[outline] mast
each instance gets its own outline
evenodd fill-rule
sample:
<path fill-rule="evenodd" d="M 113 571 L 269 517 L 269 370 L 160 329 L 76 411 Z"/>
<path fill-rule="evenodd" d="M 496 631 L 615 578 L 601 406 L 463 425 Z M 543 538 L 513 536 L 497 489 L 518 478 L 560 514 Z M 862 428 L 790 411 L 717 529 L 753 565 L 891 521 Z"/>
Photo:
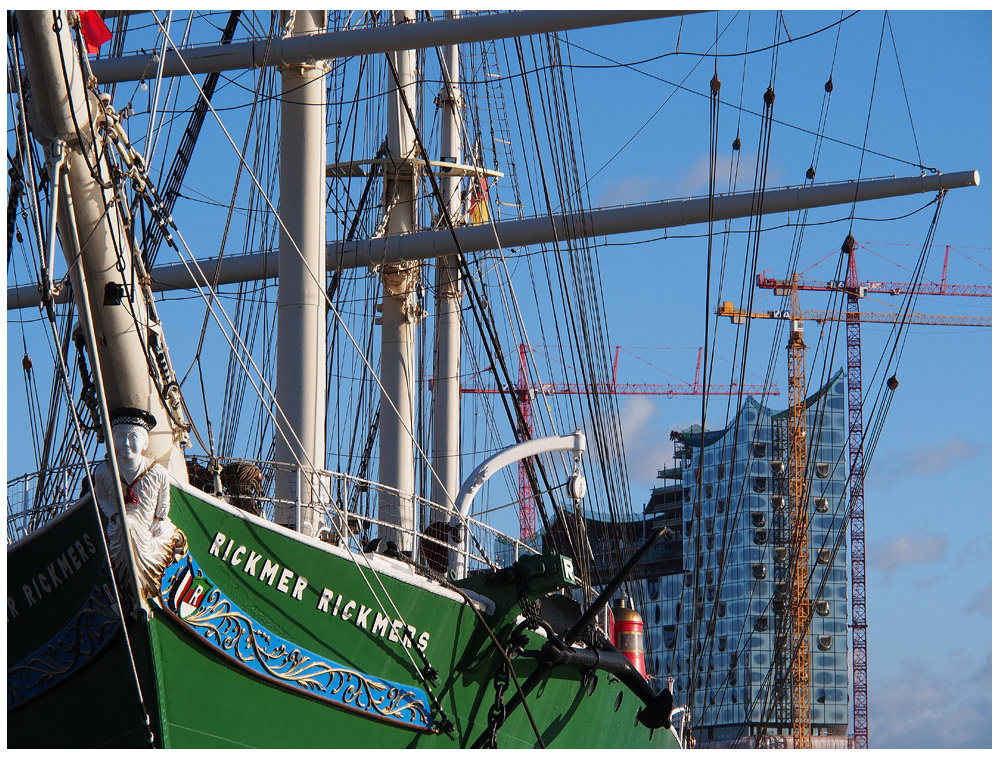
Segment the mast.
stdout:
<path fill-rule="evenodd" d="M 379 480 L 384 489 L 379 491 L 379 513 L 381 521 L 393 526 L 380 525 L 379 537 L 392 542 L 404 553 L 413 551 L 414 507 L 414 449 L 413 444 L 415 383 L 415 325 L 423 314 L 417 295 L 420 275 L 420 263 L 400 262 L 383 265 L 381 269 L 383 289 L 381 309 L 381 372 L 382 392 L 379 416 Z M 384 200 L 386 237 L 405 235 L 416 230 L 416 177 L 411 159 L 415 157 L 416 143 L 411 117 L 415 117 L 416 97 L 415 50 L 402 50 L 389 53 L 388 92 L 388 153 L 392 163 L 385 170 Z M 394 25 L 410 24 L 415 21 L 415 11 L 393 11 Z"/>
<path fill-rule="evenodd" d="M 334 241 L 327 246 L 328 266 L 347 268 L 379 266 L 386 262 L 414 261 L 454 254 L 456 237 L 464 253 L 543 244 L 572 239 L 591 238 L 641 231 L 674 228 L 707 222 L 793 211 L 977 186 L 981 180 L 977 170 L 943 174 L 843 182 L 814 187 L 767 190 L 762 195 L 750 192 L 715 197 L 711 218 L 709 199 L 670 200 L 620 208 L 591 210 L 573 214 L 548 216 L 499 222 L 491 225 L 462 226 L 453 230 L 427 230 L 410 234 L 402 238 L 380 237 L 369 240 Z M 205 277 L 220 285 L 276 277 L 273 252 L 260 252 L 227 257 L 220 264 L 214 258 L 196 262 Z M 182 264 L 158 267 L 154 271 L 154 287 L 159 290 L 188 288 L 192 286 L 191 274 Z M 8 309 L 37 305 L 38 299 L 33 287 L 8 288 Z"/>
<path fill-rule="evenodd" d="M 435 295 L 435 356 L 432 404 L 432 426 L 433 432 L 432 455 L 431 501 L 442 506 L 454 503 L 460 482 L 460 397 L 461 329 L 460 314 L 462 295 L 457 256 L 448 256 L 437 259 Z M 446 47 L 443 55 L 445 66 L 439 102 L 441 109 L 441 161 L 459 164 L 462 158 L 461 119 L 462 98 L 458 83 L 460 79 L 459 45 L 453 44 Z M 460 212 L 460 178 L 458 174 L 444 172 L 439 183 L 445 206 L 443 212 L 454 224 Z M 456 12 L 448 9 L 445 13 L 446 19 L 454 19 Z M 444 518 L 444 515 L 435 515 L 433 521 Z M 447 227 L 448 223 L 444 218 L 440 226 Z"/>
<path fill-rule="evenodd" d="M 281 67 L 280 215 L 277 360 L 275 460 L 277 465 L 275 522 L 316 536 L 322 523 L 319 504 L 330 500 L 328 486 L 325 496 L 315 469 L 325 469 L 325 394 L 326 340 L 325 178 L 326 110 L 324 75 L 329 67 L 324 60 Z M 283 11 L 282 18 L 291 36 L 307 36 L 325 31 L 326 21 L 325 11 Z"/>
<path fill-rule="evenodd" d="M 161 359 L 168 366 L 162 342 L 162 329 L 143 289 L 144 272 L 137 268 L 132 225 L 106 155 L 105 132 L 117 129 L 105 106 L 87 87 L 70 26 L 72 20 L 65 11 L 16 11 L 17 25 L 23 44 L 29 103 L 27 117 L 36 138 L 47 150 L 60 240 L 79 310 L 90 312 L 95 339 L 86 341 L 91 361 L 110 382 L 104 387 L 108 408 L 133 407 L 150 411 L 158 422 L 150 432 L 147 455 L 164 465 L 175 478 L 188 480 L 181 446 L 188 442 L 178 391 L 156 367 Z M 142 176 L 141 158 L 132 151 L 129 159 Z M 49 251 L 54 251 L 55 239 L 48 239 Z M 51 255 L 48 276 L 53 278 Z"/>

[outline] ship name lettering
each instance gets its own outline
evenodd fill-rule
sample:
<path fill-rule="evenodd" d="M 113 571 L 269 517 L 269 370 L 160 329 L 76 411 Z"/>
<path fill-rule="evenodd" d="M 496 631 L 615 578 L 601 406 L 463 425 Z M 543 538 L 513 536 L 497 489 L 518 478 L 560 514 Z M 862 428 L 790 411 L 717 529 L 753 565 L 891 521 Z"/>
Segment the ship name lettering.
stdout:
<path fill-rule="evenodd" d="M 56 557 L 32 577 L 28 583 L 23 583 L 21 589 L 25 600 L 30 607 L 41 601 L 44 596 L 50 594 L 76 571 L 81 569 L 88 560 L 98 552 L 88 532 L 84 532 L 80 537 L 74 540 Z M 13 597 L 8 597 L 8 620 L 18 615 Z"/>
<path fill-rule="evenodd" d="M 281 573 L 281 577 L 278 583 L 278 589 L 287 594 L 289 591 L 289 587 L 288 583 L 294 573 L 286 567 Z"/>
<path fill-rule="evenodd" d="M 234 545 L 234 539 L 229 539 L 226 545 L 227 536 L 219 531 L 214 537 L 207 553 L 238 568 L 243 562 L 242 571 L 274 588 L 277 579 L 277 590 L 299 601 L 303 601 L 303 592 L 308 588 L 308 580 L 291 569 L 274 562 L 265 556 L 243 545 Z M 258 571 L 258 566 L 263 558 L 264 566 Z M 321 605 L 326 603 L 321 598 Z M 225 551 L 221 549 L 226 544 Z"/>
<path fill-rule="evenodd" d="M 269 560 L 265 560 L 265 564 L 259 575 L 259 579 L 262 583 L 266 581 L 268 585 L 273 586 L 280 566 L 278 564 L 274 564 Z"/>
<path fill-rule="evenodd" d="M 371 634 L 408 647 L 415 645 L 422 651 L 426 651 L 430 637 L 427 630 L 419 634 L 415 627 L 407 625 L 400 619 L 392 619 L 376 611 L 372 622 L 373 607 L 366 606 L 324 587 L 320 592 L 316 609 L 323 613 L 353 624 Z M 302 601 L 309 581 L 288 567 L 284 567 L 265 556 L 236 542 L 218 531 L 209 545 L 208 554 L 237 569 L 242 565 L 242 571 L 298 601 Z M 16 614 L 13 604 L 8 603 L 8 615 Z M 31 592 L 26 585 L 26 594 Z M 258 570 L 262 559 L 263 567 Z"/>
<path fill-rule="evenodd" d="M 425 651 L 429 643 L 429 634 L 426 630 L 418 635 L 415 627 L 404 624 L 402 620 L 394 620 L 371 608 L 352 599 L 345 600 L 342 595 L 335 595 L 330 588 L 322 588 L 316 608 L 319 611 L 346 621 L 353 621 L 355 626 L 364 630 L 374 636 L 387 639 L 393 642 L 401 642 L 404 647 L 411 647 L 415 644 L 421 651 Z M 370 621 L 373 610 L 375 612 L 374 621 Z M 406 633 L 401 632 L 405 626 Z"/>
<path fill-rule="evenodd" d="M 257 570 L 257 566 L 262 556 L 251 550 L 245 565 L 244 572 L 252 576 L 256 576 Z M 263 580 L 263 572 L 259 579 Z"/>
<path fill-rule="evenodd" d="M 366 630 L 368 629 L 368 619 L 372 609 L 361 604 L 356 621 L 356 626 Z"/>

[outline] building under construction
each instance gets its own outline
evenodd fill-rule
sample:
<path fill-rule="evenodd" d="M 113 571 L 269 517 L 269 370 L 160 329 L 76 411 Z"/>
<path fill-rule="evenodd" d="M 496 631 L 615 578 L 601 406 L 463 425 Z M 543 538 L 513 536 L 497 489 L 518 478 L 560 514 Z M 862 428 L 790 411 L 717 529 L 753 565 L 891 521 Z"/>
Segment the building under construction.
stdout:
<path fill-rule="evenodd" d="M 850 672 L 847 554 L 849 546 L 845 424 L 845 377 L 842 371 L 804 402 L 805 461 L 798 464 L 802 483 L 790 483 L 789 428 L 788 411 L 774 412 L 749 397 L 724 430 L 708 431 L 696 427 L 670 433 L 675 445 L 674 466 L 658 473 L 665 485 L 655 488 L 644 513 L 647 524 L 666 524 L 679 533 L 683 559 L 670 571 L 644 572 L 642 606 L 646 627 L 646 659 L 649 675 L 672 687 L 676 704 L 690 706 L 693 734 L 699 746 L 732 747 L 809 745 L 823 748 L 848 747 Z M 789 495 L 802 493 L 798 510 Z"/>

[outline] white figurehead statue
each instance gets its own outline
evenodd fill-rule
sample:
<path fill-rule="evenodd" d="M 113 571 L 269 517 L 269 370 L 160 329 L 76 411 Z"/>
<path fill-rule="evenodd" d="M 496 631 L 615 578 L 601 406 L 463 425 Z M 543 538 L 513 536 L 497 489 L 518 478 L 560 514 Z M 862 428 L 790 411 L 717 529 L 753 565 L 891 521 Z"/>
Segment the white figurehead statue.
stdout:
<path fill-rule="evenodd" d="M 164 467 L 143 455 L 149 443 L 148 430 L 155 426 L 155 418 L 148 411 L 132 408 L 122 408 L 111 412 L 110 419 L 114 449 L 120 476 L 126 519 L 136 561 L 135 569 L 144 598 L 159 596 L 161 578 L 165 569 L 186 554 L 186 537 L 169 519 L 170 500 L 169 477 Z M 107 462 L 103 462 L 95 470 L 94 478 L 95 494 L 102 511 L 109 517 L 108 545 L 116 570 L 120 574 L 129 567 L 127 546 L 121 529 L 116 490 L 112 470 Z"/>

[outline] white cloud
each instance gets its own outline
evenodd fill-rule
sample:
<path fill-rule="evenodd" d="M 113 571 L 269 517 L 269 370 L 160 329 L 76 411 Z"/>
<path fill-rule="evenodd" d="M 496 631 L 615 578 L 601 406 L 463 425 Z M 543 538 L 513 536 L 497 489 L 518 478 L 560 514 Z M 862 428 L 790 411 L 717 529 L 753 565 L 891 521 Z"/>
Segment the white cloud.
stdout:
<path fill-rule="evenodd" d="M 708 194 L 709 172 L 709 154 L 703 153 L 690 161 L 668 181 L 661 175 L 638 174 L 605 184 L 598 193 L 595 205 L 605 207 L 646 201 L 653 199 L 680 198 L 691 196 L 700 196 Z M 739 159 L 736 191 L 744 191 L 753 189 L 756 154 L 743 151 Z M 716 193 L 727 192 L 730 174 L 729 150 L 720 150 L 717 166 Z M 767 184 L 772 187 L 775 183 L 772 175 Z"/>
<path fill-rule="evenodd" d="M 889 541 L 872 545 L 869 549 L 867 561 L 873 568 L 885 573 L 888 582 L 897 570 L 908 564 L 918 563 L 924 565 L 928 565 L 942 558 L 946 547 L 946 542 L 944 537 L 923 533 L 901 535 Z"/>
<path fill-rule="evenodd" d="M 605 185 L 601 189 L 596 199 L 596 205 L 600 207 L 615 206 L 643 201 L 651 199 L 664 198 L 668 195 L 667 185 L 662 179 L 646 175 L 633 175 Z"/>
<path fill-rule="evenodd" d="M 992 617 L 992 582 L 973 594 L 967 604 L 963 609 L 964 612 L 983 615 L 988 617 Z"/>
<path fill-rule="evenodd" d="M 903 451 L 900 455 L 876 458 L 869 469 L 866 481 L 878 480 L 881 485 L 888 485 L 902 478 L 912 479 L 917 472 L 920 477 L 933 476 L 944 472 L 957 463 L 962 463 L 979 453 L 978 448 L 963 437 L 954 436 L 947 439 Z"/>
<path fill-rule="evenodd" d="M 650 488 L 658 484 L 655 478 L 659 470 L 672 464 L 673 446 L 669 439 L 669 430 L 665 428 L 660 407 L 653 399 L 642 397 L 626 397 L 621 401 L 620 410 L 621 430 L 625 448 L 634 509 L 638 510 L 643 507 Z"/>
<path fill-rule="evenodd" d="M 898 670 L 883 680 L 887 685 L 872 684 L 869 694 L 869 747 L 874 748 L 921 748 L 925 749 L 986 748 L 991 747 L 991 651 L 971 653 L 951 652 L 939 668 L 931 669 L 926 658 L 904 660 Z"/>

